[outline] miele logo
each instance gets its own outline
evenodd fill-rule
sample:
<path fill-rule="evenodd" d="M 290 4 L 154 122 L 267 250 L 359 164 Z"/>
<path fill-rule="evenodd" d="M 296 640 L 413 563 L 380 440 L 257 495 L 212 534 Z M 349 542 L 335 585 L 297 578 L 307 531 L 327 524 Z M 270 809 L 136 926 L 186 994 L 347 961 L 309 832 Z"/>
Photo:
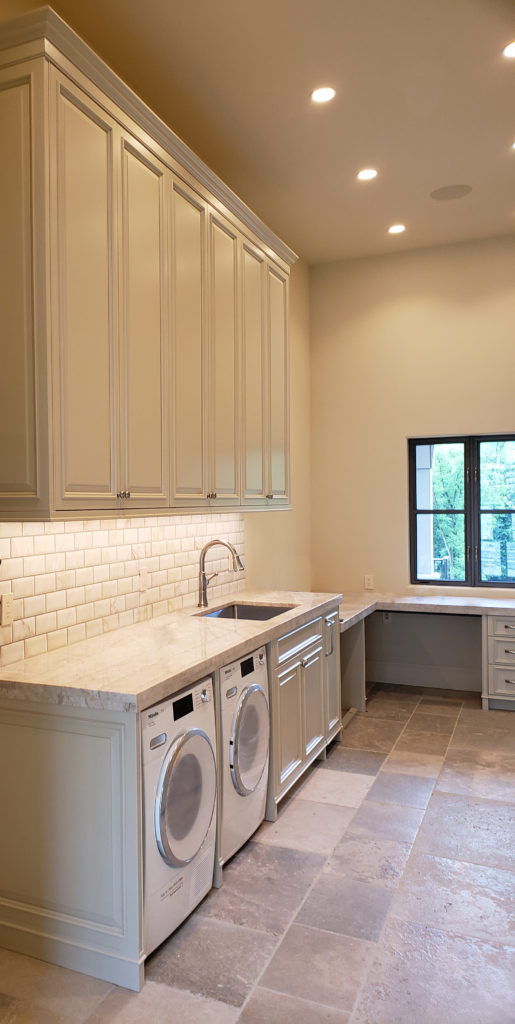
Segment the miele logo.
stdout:
<path fill-rule="evenodd" d="M 150 719 L 159 715 L 159 711 L 155 711 L 148 714 L 148 718 Z"/>

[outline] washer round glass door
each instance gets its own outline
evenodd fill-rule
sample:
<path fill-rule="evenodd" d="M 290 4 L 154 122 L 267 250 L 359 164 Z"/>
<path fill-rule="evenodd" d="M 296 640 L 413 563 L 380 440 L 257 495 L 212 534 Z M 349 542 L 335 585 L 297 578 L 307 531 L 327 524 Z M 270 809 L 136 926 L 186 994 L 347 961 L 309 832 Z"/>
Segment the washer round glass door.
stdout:
<path fill-rule="evenodd" d="M 160 853 L 170 866 L 181 867 L 192 861 L 204 843 L 212 821 L 216 802 L 216 761 L 212 745 L 206 733 L 202 729 L 194 728 L 178 737 L 171 746 L 163 763 L 158 783 L 154 811 L 155 834 Z"/>
<path fill-rule="evenodd" d="M 239 795 L 246 796 L 255 791 L 261 779 L 267 763 L 269 748 L 269 739 L 270 727 L 268 703 L 264 690 L 256 683 L 246 688 L 242 693 L 234 715 L 230 749 L 230 765 L 232 780 Z"/>

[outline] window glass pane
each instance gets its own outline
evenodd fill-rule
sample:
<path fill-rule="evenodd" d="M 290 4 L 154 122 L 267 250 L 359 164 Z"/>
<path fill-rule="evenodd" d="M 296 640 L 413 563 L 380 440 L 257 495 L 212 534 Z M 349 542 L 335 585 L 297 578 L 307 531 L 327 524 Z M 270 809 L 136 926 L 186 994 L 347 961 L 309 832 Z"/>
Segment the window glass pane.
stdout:
<path fill-rule="evenodd" d="M 480 549 L 481 571 L 481 582 L 489 581 L 515 583 L 515 514 L 504 514 L 481 514 L 480 520 L 481 526 Z"/>
<path fill-rule="evenodd" d="M 416 445 L 415 455 L 416 475 L 416 509 L 464 509 L 464 445 L 461 441 L 450 443 L 426 444 Z"/>
<path fill-rule="evenodd" d="M 438 580 L 465 581 L 465 518 L 463 514 L 417 514 L 417 579 Z"/>
<path fill-rule="evenodd" d="M 483 441 L 479 444 L 480 473 L 480 509 L 515 509 L 515 441 L 511 440 Z"/>

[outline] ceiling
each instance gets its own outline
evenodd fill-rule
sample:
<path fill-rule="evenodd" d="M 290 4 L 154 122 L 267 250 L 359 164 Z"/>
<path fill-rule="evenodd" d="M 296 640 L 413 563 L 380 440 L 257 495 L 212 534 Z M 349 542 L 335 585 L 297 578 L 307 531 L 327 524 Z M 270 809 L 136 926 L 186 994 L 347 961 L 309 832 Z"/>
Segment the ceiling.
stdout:
<path fill-rule="evenodd" d="M 316 263 L 515 233 L 515 61 L 502 56 L 502 47 L 515 38 L 515 0 L 190 0 L 53 0 L 52 6 L 156 112 L 287 244 L 310 263 Z M 436 188 L 459 184 L 472 186 L 465 198 L 437 201 L 429 197 Z M 1 20 L 37 6 L 34 0 L 0 0 Z M 337 90 L 335 100 L 317 107 L 309 98 L 314 87 L 330 84 Z M 375 182 L 357 182 L 357 170 L 373 166 L 380 172 Z M 407 225 L 403 235 L 389 236 L 387 227 L 397 221 Z"/>

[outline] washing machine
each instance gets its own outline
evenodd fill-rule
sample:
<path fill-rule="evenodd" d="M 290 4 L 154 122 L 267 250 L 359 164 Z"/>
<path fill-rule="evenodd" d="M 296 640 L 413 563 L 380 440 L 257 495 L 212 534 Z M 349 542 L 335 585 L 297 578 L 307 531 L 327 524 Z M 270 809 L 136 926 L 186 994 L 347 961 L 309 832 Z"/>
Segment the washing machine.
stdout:
<path fill-rule="evenodd" d="M 142 715 L 143 811 L 144 833 L 144 883 L 143 900 L 145 957 L 175 930 L 212 887 L 216 838 L 217 775 L 216 734 L 212 678 L 208 678 L 149 708 Z"/>
<path fill-rule="evenodd" d="M 266 650 L 262 647 L 252 654 L 221 669 L 218 682 L 219 746 L 219 812 L 215 885 L 221 882 L 221 867 L 254 833 L 263 820 L 267 793 L 270 728 Z"/>

